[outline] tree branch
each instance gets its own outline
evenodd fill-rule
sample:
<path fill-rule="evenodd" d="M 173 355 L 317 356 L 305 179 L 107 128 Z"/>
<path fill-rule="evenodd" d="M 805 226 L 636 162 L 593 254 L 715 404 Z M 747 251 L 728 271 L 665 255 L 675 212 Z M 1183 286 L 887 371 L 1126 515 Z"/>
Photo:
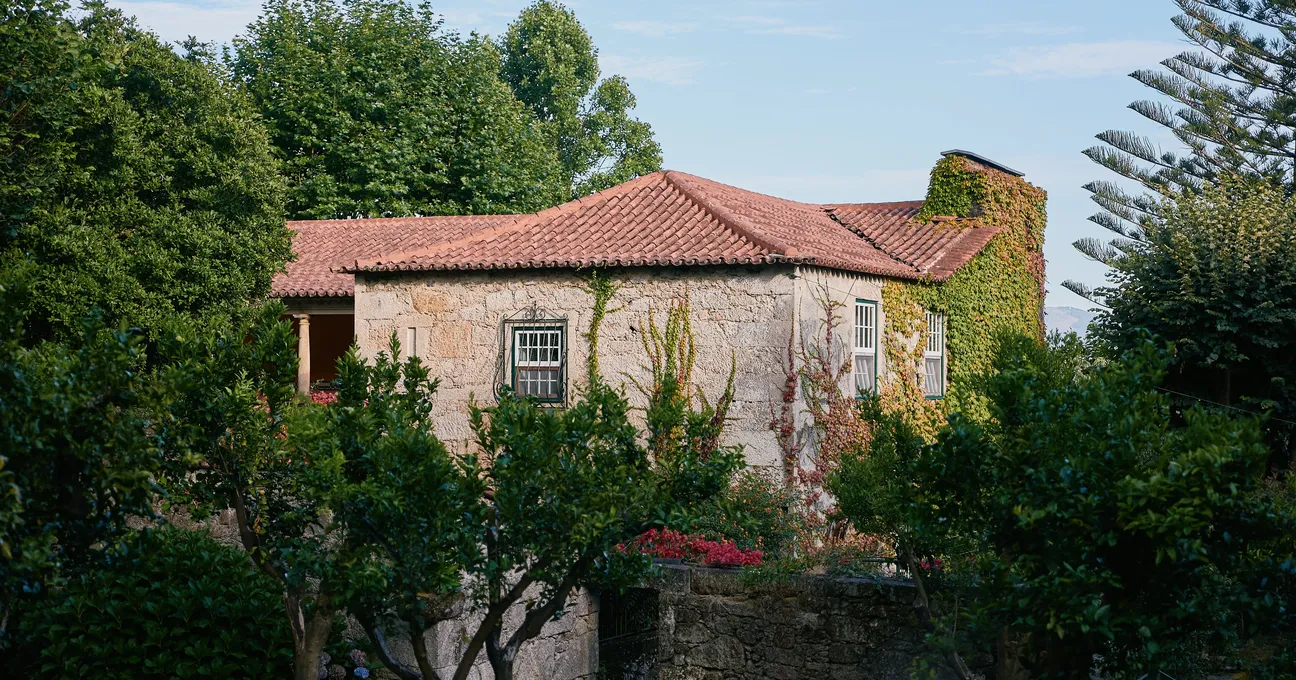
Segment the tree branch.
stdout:
<path fill-rule="evenodd" d="M 384 635 L 375 618 L 370 612 L 359 612 L 357 616 L 366 632 L 375 649 L 376 654 L 383 665 L 393 672 L 402 680 L 436 680 L 435 676 L 427 676 L 395 659 L 391 653 Z M 416 659 L 418 655 L 417 642 L 415 648 Z"/>

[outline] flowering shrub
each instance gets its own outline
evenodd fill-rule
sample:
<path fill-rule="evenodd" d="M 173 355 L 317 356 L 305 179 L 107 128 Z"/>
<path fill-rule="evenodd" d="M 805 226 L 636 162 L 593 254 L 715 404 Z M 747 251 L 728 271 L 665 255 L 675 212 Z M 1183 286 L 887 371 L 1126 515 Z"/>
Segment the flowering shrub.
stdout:
<path fill-rule="evenodd" d="M 330 390 L 316 390 L 311 392 L 311 399 L 315 404 L 326 405 L 331 404 L 337 401 L 338 395 L 336 391 Z"/>
<path fill-rule="evenodd" d="M 762 562 L 762 552 L 758 550 L 743 551 L 730 541 L 710 541 L 701 536 L 686 534 L 668 529 L 653 529 L 638 537 L 628 546 L 621 549 L 660 558 L 682 559 L 692 562 L 698 562 L 706 566 L 759 566 Z"/>

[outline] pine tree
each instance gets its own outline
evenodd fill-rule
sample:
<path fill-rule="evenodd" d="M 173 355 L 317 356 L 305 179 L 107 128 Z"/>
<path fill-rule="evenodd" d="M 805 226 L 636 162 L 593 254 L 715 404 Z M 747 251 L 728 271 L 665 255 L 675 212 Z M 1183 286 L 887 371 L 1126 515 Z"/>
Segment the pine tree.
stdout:
<path fill-rule="evenodd" d="M 1281 185 L 1289 196 L 1296 188 L 1296 0 L 1174 0 L 1183 13 L 1171 20 L 1195 48 L 1161 62 L 1162 69 L 1136 70 L 1131 76 L 1171 101 L 1134 101 L 1129 108 L 1167 129 L 1185 146 L 1186 152 L 1166 152 L 1145 137 L 1129 131 L 1108 130 L 1096 136 L 1102 143 L 1083 152 L 1097 163 L 1138 184 L 1143 192 L 1130 194 L 1113 181 L 1094 181 L 1085 186 L 1102 210 L 1089 219 L 1119 236 L 1108 243 L 1094 237 L 1077 240 L 1074 247 L 1089 257 L 1109 265 L 1145 240 L 1145 227 L 1160 220 L 1160 199 L 1198 193 L 1231 174 Z M 1063 286 L 1091 300 L 1100 300 L 1104 292 L 1069 280 Z"/>

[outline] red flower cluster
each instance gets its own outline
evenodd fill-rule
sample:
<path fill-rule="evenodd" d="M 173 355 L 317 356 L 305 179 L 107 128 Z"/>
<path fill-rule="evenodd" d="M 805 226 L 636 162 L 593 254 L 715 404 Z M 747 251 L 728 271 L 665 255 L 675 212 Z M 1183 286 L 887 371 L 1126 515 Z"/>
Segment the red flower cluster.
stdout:
<path fill-rule="evenodd" d="M 634 540 L 628 547 L 623 549 L 659 558 L 680 559 L 701 563 L 706 566 L 759 566 L 762 562 L 762 552 L 758 550 L 746 551 L 740 549 L 731 541 L 710 541 L 698 535 L 688 535 L 668 529 L 652 529 Z"/>
<path fill-rule="evenodd" d="M 325 405 L 337 402 L 338 396 L 335 391 L 312 391 L 310 396 L 313 402 L 317 404 Z"/>
<path fill-rule="evenodd" d="M 919 568 L 925 571 L 930 571 L 934 569 L 942 569 L 944 565 L 942 558 L 933 558 L 931 559 L 924 559 L 919 562 Z"/>

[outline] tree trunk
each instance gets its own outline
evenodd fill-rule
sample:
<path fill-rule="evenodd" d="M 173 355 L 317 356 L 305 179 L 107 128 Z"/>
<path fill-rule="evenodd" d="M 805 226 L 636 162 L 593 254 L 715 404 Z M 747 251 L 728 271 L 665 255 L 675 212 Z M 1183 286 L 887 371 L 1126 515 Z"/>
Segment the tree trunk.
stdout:
<path fill-rule="evenodd" d="M 435 675 L 429 676 L 398 661 L 391 653 L 384 634 L 378 624 L 376 618 L 367 613 L 361 612 L 357 617 L 365 630 L 375 650 L 375 654 L 383 665 L 395 674 L 401 680 L 437 680 Z M 417 658 L 419 650 L 419 642 L 412 632 L 410 638 Z"/>
<path fill-rule="evenodd" d="M 309 619 L 305 616 L 299 598 L 287 598 L 291 616 L 298 625 L 292 626 L 294 641 L 294 680 L 319 680 L 320 659 L 332 628 L 332 611 L 327 597 L 318 598 Z"/>
<path fill-rule="evenodd" d="M 1029 634 L 1013 635 L 1006 626 L 1001 631 L 997 644 L 996 665 L 996 680 L 1028 680 L 1029 675 L 1023 663 L 1023 657 L 1028 646 Z"/>
<path fill-rule="evenodd" d="M 910 573 L 915 585 L 915 598 L 914 605 L 915 613 L 920 623 L 928 633 L 934 633 L 936 629 L 934 618 L 931 612 L 930 603 L 922 577 L 918 560 L 912 551 L 906 547 L 901 549 Z M 960 680 L 970 680 L 973 676 L 966 664 L 957 651 L 951 650 L 945 660 L 947 665 Z"/>
<path fill-rule="evenodd" d="M 509 645 L 500 646 L 501 629 L 497 627 L 488 637 L 485 645 L 487 656 L 496 680 L 513 680 L 513 663 L 516 650 Z"/>
<path fill-rule="evenodd" d="M 427 648 L 426 629 L 410 624 L 411 628 L 411 640 L 416 660 L 421 674 L 424 680 L 438 680 L 438 676 L 428 655 Z"/>

